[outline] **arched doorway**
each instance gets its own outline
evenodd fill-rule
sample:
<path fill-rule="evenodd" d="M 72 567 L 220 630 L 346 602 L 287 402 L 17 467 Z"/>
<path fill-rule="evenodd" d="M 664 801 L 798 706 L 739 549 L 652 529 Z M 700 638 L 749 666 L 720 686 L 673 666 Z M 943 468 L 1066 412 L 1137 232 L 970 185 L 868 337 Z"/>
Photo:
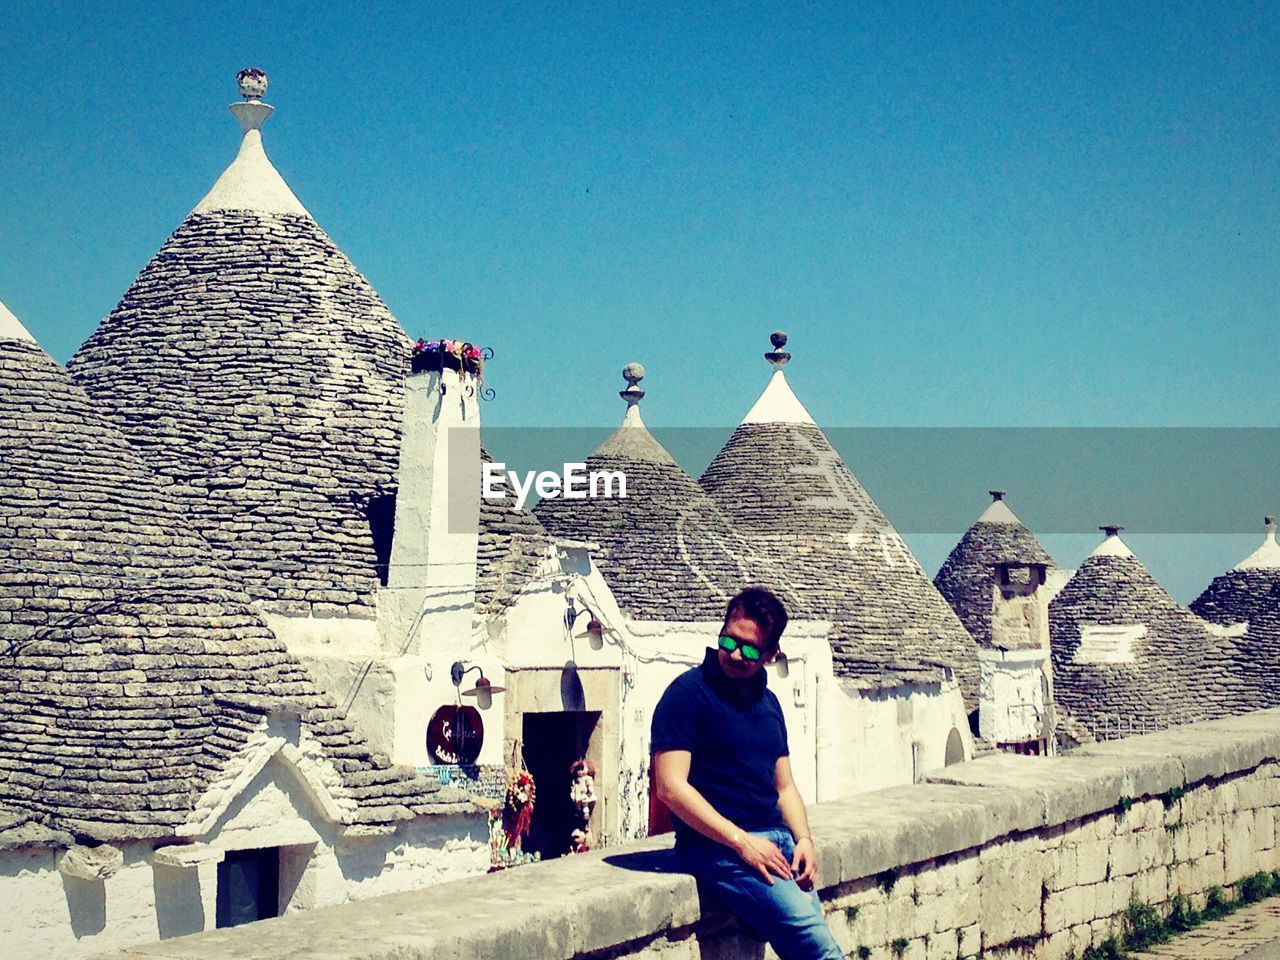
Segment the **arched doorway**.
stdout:
<path fill-rule="evenodd" d="M 945 752 L 945 765 L 948 766 L 965 761 L 963 741 L 958 729 L 953 727 L 948 735 Z"/>

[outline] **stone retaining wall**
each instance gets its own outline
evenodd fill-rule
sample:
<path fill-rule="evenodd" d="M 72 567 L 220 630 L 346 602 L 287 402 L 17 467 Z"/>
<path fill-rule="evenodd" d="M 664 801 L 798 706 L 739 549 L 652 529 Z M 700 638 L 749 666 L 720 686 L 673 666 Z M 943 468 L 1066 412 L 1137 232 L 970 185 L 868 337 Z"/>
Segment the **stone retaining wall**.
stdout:
<path fill-rule="evenodd" d="M 822 894 L 836 937 L 851 957 L 953 960 L 958 957 L 1067 959 L 1117 931 L 1131 901 L 1160 905 L 1179 893 L 1201 906 L 1213 886 L 1228 888 L 1253 872 L 1280 868 L 1276 837 L 1280 805 L 1280 711 L 1272 710 L 1089 747 L 1066 757 L 1047 759 L 999 755 L 948 768 L 923 784 L 884 790 L 814 807 L 811 818 L 822 864 Z M 672 871 L 668 837 L 639 844 L 230 930 L 163 942 L 131 953 L 133 957 L 218 960 L 250 956 L 272 960 L 303 956 L 319 960 L 643 957 L 650 960 L 763 956 L 761 951 L 722 910 L 701 908 L 692 879 Z"/>

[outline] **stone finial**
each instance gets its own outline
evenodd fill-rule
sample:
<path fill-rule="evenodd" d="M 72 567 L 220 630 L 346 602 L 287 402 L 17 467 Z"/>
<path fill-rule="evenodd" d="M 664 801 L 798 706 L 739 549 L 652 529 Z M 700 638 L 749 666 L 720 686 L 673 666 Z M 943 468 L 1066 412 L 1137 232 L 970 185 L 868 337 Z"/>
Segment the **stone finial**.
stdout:
<path fill-rule="evenodd" d="M 1100 530 L 1104 532 L 1105 536 L 1108 538 L 1117 536 L 1121 530 L 1125 529 L 1123 525 L 1115 524 L 1104 524 L 1099 527 Z"/>
<path fill-rule="evenodd" d="M 240 95 L 247 101 L 260 101 L 265 94 L 268 86 L 268 79 L 266 73 L 257 67 L 250 67 L 240 70 L 236 77 Z"/>
<path fill-rule="evenodd" d="M 999 502 L 1003 500 L 1006 493 L 1006 491 L 998 489 L 988 490 L 989 495 L 992 497 L 992 502 Z"/>
<path fill-rule="evenodd" d="M 629 409 L 637 404 L 645 396 L 645 392 L 639 388 L 638 383 L 645 377 L 645 368 L 640 362 L 630 362 L 623 367 L 622 374 L 628 385 L 626 389 L 619 392 L 619 396 L 627 401 Z"/>
<path fill-rule="evenodd" d="M 266 92 L 268 82 L 266 73 L 256 67 L 250 67 L 240 71 L 237 75 L 237 82 L 243 101 L 231 104 L 229 108 L 239 121 L 245 133 L 255 130 L 260 131 L 265 122 L 274 111 L 274 107 L 264 103 L 260 99 Z"/>
<path fill-rule="evenodd" d="M 778 371 L 791 359 L 792 354 L 783 350 L 788 341 L 788 335 L 782 330 L 771 333 L 770 340 L 774 349 L 764 355 L 765 359 Z"/>

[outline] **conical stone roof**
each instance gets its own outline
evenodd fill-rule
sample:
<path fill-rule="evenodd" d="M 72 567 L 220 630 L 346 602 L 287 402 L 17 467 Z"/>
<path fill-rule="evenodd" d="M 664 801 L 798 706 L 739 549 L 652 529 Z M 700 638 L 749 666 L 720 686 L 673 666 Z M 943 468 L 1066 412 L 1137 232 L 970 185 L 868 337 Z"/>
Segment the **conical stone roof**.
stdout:
<path fill-rule="evenodd" d="M 702 475 L 700 483 L 759 557 L 767 562 L 767 574 L 786 583 L 798 600 L 801 614 L 836 621 L 831 639 L 836 672 L 856 671 L 866 658 L 900 658 L 945 664 L 954 670 L 968 701 L 976 701 L 978 669 L 976 644 L 931 581 L 906 544 L 792 392 L 782 368 L 791 355 L 780 351 L 786 335 L 775 333 L 775 350 L 765 356 L 776 367 L 767 389 Z"/>
<path fill-rule="evenodd" d="M 1236 567 L 1218 576 L 1191 605 L 1191 610 L 1207 621 L 1244 632 L 1235 642 L 1239 655 L 1238 666 L 1251 685 L 1258 709 L 1280 705 L 1280 548 L 1277 544 L 1275 517 L 1267 517 L 1264 543 Z"/>
<path fill-rule="evenodd" d="M 376 756 L 253 612 L 237 580 L 210 557 L 209 545 L 187 528 L 182 502 L 145 467 L 124 437 L 57 365 L 30 340 L 0 336 L 0 597 L 0 804 L 38 815 L 49 826 L 96 839 L 167 836 L 191 816 L 199 797 L 266 725 L 266 713 L 281 706 L 300 715 L 300 745 L 333 765 L 342 781 L 332 785 L 351 823 L 381 823 L 458 808 L 460 796 Z"/>
<path fill-rule="evenodd" d="M 300 204 L 262 151 L 260 127 L 271 109 L 257 100 L 232 106 L 246 128 L 239 155 L 210 192 L 183 221 L 68 365 L 71 373 L 188 509 L 192 523 L 211 545 L 218 559 L 241 578 L 250 595 L 272 612 L 299 615 L 373 617 L 376 591 L 385 575 L 371 520 L 379 499 L 394 494 L 409 339 L 370 285 Z"/>
<path fill-rule="evenodd" d="M 535 579 L 544 563 L 549 560 L 551 538 L 532 511 L 515 508 L 517 497 L 509 481 L 504 478 L 498 486 L 502 493 L 501 497 L 487 498 L 481 495 L 477 552 L 476 608 L 478 617 L 487 618 L 499 616 L 514 603 L 523 587 Z M 481 456 L 483 461 L 492 463 L 492 457 L 482 447 Z"/>
<path fill-rule="evenodd" d="M 966 628 L 980 646 L 991 646 L 990 629 L 995 581 L 994 564 L 1004 562 L 1057 566 L 1032 532 L 1021 522 L 1003 499 L 1004 491 L 991 491 L 993 501 L 973 525 L 968 529 L 942 565 L 933 583 L 960 618 Z"/>
<path fill-rule="evenodd" d="M 585 461 L 588 471 L 618 471 L 626 475 L 626 498 L 542 499 L 533 511 L 552 536 L 597 544 L 592 556 L 620 606 L 628 614 L 636 619 L 681 621 L 720 620 L 728 600 L 746 585 L 768 585 L 748 559 L 749 548 L 729 525 L 721 511 L 648 430 L 641 419 L 638 404 L 644 393 L 634 385 L 644 376 L 640 364 L 629 364 L 623 372 L 631 386 L 621 394 L 630 404 L 621 426 Z"/>
<path fill-rule="evenodd" d="M 1115 527 L 1110 527 L 1106 538 L 1085 561 L 1050 604 L 1050 636 L 1056 700 L 1100 740 L 1199 721 L 1249 709 L 1247 696 L 1234 665 L 1231 639 L 1214 633 L 1201 619 L 1171 598 L 1120 538 Z"/>

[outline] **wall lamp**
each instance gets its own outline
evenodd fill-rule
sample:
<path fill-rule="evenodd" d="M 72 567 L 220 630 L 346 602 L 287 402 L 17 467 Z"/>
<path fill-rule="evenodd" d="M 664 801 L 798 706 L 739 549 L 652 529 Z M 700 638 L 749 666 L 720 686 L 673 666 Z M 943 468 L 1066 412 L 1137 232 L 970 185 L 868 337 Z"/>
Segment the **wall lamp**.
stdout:
<path fill-rule="evenodd" d="M 478 664 L 468 664 L 464 661 L 454 661 L 450 668 L 450 677 L 455 687 L 460 690 L 459 696 L 476 696 L 480 708 L 488 708 L 492 703 L 492 694 L 504 692 L 506 688 L 501 686 L 496 686 L 484 675 L 483 668 Z M 465 691 L 460 691 L 465 676 L 473 671 L 479 673 L 474 687 Z"/>

